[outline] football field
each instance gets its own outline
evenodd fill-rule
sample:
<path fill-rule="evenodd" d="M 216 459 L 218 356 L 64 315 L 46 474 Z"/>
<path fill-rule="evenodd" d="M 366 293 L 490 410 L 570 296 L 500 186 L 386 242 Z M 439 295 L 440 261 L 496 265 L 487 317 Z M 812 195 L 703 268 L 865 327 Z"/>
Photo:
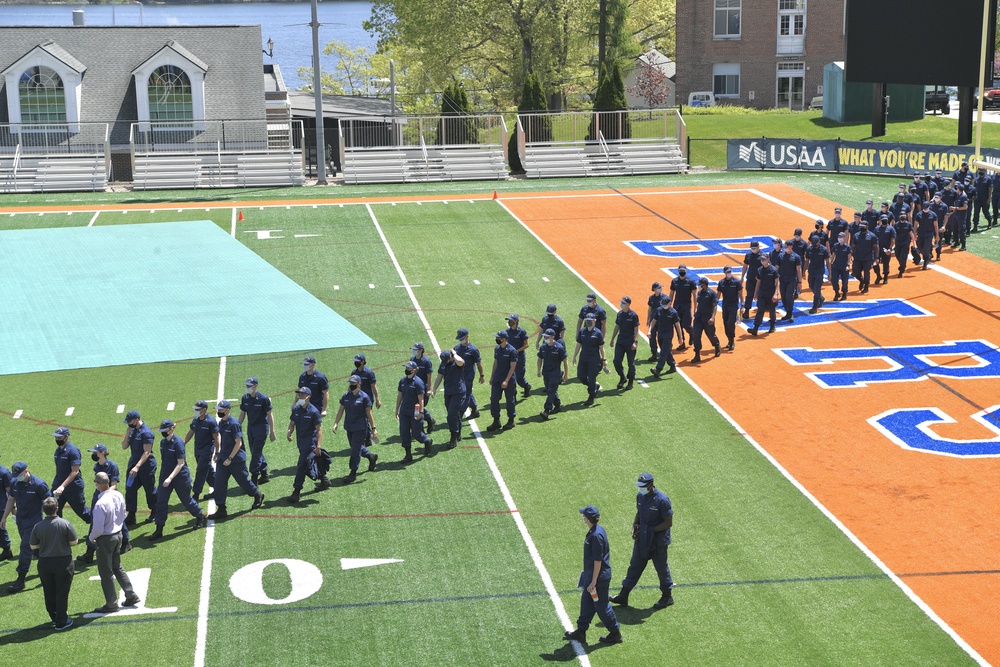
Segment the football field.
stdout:
<path fill-rule="evenodd" d="M 25 592 L 0 595 L 0 646 L 27 659 L 81 664 L 110 646 L 144 665 L 524 665 L 554 662 L 601 665 L 981 664 L 1000 661 L 1000 643 L 992 629 L 1000 586 L 996 516 L 998 355 L 994 342 L 1000 285 L 994 262 L 953 252 L 931 271 L 914 270 L 847 301 L 754 338 L 740 325 L 735 350 L 695 366 L 690 351 L 676 353 L 680 374 L 655 379 L 642 342 L 635 389 L 616 392 L 613 370 L 592 408 L 575 378 L 561 388 L 565 410 L 545 422 L 538 416 L 544 399 L 530 346 L 527 377 L 537 389 L 518 401 L 515 429 L 488 433 L 488 384 L 474 388 L 484 416 L 464 422 L 461 445 L 449 451 L 441 398 L 428 404 L 438 422 L 433 453 L 404 466 L 394 412 L 397 380 L 416 340 L 435 356 L 466 326 L 490 373 L 494 334 L 514 312 L 531 335 L 550 302 L 572 330 L 587 292 L 596 290 L 610 314 L 627 293 L 643 319 L 651 281 L 669 282 L 680 262 L 715 282 L 724 263 L 739 267 L 749 240 L 783 238 L 851 200 L 837 201 L 782 184 L 555 192 L 239 203 L 0 209 L 0 245 L 27 231 L 133 231 L 156 222 L 183 232 L 166 255 L 138 245 L 133 258 L 149 268 L 142 292 L 126 275 L 108 276 L 105 257 L 81 243 L 66 243 L 56 252 L 78 272 L 50 285 L 42 319 L 59 322 L 59 307 L 82 306 L 71 330 L 32 329 L 34 337 L 58 339 L 69 351 L 103 349 L 104 360 L 26 370 L 41 354 L 0 349 L 0 421 L 0 462 L 22 461 L 51 483 L 54 428 L 65 424 L 83 453 L 88 501 L 93 487 L 87 449 L 103 441 L 124 466 L 122 411 L 137 409 L 149 425 L 173 418 L 184 435 L 195 400 L 237 400 L 249 375 L 273 401 L 277 438 L 264 448 L 273 473 L 262 509 L 231 489 L 228 518 L 203 530 L 175 503 L 162 540 L 148 541 L 153 524 L 139 524 L 124 563 L 144 601 L 138 609 L 100 617 L 85 614 L 103 603 L 95 565 L 78 570 L 69 602 L 77 626 L 65 634 L 51 632 L 34 567 Z M 651 567 L 619 616 L 625 643 L 605 648 L 596 641 L 604 628 L 592 627 L 587 647 L 562 641 L 579 613 L 583 505 L 596 504 L 609 535 L 615 592 L 629 562 L 636 476 L 648 470 L 676 510 L 670 558 L 676 605 L 654 612 L 659 593 Z M 313 353 L 332 384 L 323 446 L 333 454 L 332 488 L 318 492 L 308 480 L 300 504 L 288 504 L 297 452 L 283 437 L 304 355 Z M 378 467 L 347 486 L 347 438 L 329 429 L 358 351 L 376 373 L 383 407 L 373 411 L 381 438 Z M 4 315 L 8 345 L 37 302 L 10 296 Z M 249 253 L 275 271 L 268 284 L 295 283 L 287 292 L 265 291 L 262 266 L 222 260 L 224 251 Z M 95 305 L 106 290 L 122 294 L 120 311 Z M 16 561 L 0 562 L 0 585 L 13 580 Z M 155 329 L 181 351 L 144 336 Z M 87 281 L 107 281 L 114 289 L 86 290 Z M 82 535 L 84 524 L 67 509 L 66 515 Z M 353 328 L 376 344 L 355 341 Z"/>

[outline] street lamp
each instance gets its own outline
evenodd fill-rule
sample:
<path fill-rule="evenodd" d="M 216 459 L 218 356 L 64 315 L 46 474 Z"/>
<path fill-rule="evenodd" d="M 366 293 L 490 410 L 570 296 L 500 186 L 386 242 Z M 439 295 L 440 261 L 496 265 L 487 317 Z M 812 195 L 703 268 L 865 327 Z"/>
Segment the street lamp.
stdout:
<path fill-rule="evenodd" d="M 268 58 L 273 58 L 273 51 L 274 43 L 273 39 L 269 38 L 267 42 L 267 50 L 262 49 L 262 52 L 270 57 Z"/>

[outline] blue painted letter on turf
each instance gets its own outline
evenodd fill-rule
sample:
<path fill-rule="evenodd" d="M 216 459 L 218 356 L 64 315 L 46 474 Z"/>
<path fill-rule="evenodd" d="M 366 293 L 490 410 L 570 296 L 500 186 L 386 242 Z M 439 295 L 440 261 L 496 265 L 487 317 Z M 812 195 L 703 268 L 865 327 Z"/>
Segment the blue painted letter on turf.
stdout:
<path fill-rule="evenodd" d="M 992 438 L 979 440 L 960 440 L 940 437 L 931 430 L 930 425 L 937 423 L 958 423 L 938 408 L 914 408 L 889 410 L 869 419 L 869 423 L 895 443 L 903 448 L 955 457 L 993 457 L 1000 456 L 1000 405 L 995 405 L 971 416 L 971 418 L 996 435 Z"/>
<path fill-rule="evenodd" d="M 805 374 L 824 388 L 866 387 L 869 383 L 888 382 L 908 382 L 921 381 L 933 376 L 952 379 L 984 379 L 1000 377 L 1000 350 L 993 344 L 983 340 L 967 340 L 963 341 L 946 341 L 941 344 L 887 347 L 832 349 L 793 348 L 775 349 L 776 353 L 793 365 L 831 365 L 840 360 L 876 360 L 880 367 L 866 370 L 814 372 Z M 939 364 L 934 357 L 957 357 L 965 357 L 961 364 L 949 363 Z"/>
<path fill-rule="evenodd" d="M 649 240 L 625 241 L 624 243 L 641 255 L 674 259 L 700 257 L 713 257 L 723 255 L 737 254 L 741 255 L 749 250 L 750 241 L 759 241 L 761 248 L 761 252 L 769 252 L 773 246 L 774 238 L 770 236 L 748 236 L 738 238 L 704 239 L 653 241 Z"/>

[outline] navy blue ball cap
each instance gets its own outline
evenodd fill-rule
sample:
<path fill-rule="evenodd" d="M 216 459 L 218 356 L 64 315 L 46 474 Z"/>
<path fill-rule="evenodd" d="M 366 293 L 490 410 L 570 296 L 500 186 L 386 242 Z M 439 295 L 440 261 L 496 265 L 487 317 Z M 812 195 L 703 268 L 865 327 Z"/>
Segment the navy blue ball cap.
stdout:
<path fill-rule="evenodd" d="M 591 312 L 585 315 L 584 320 L 587 321 L 596 321 L 596 314 Z"/>
<path fill-rule="evenodd" d="M 246 379 L 245 386 L 247 387 L 256 386 L 259 384 L 258 379 L 259 378 L 253 377 L 251 376 Z"/>
<path fill-rule="evenodd" d="M 126 415 L 124 419 L 123 418 L 123 423 L 128 423 L 131 421 L 141 418 L 139 412 L 135 410 L 130 410 Z"/>
<path fill-rule="evenodd" d="M 508 322 L 513 321 L 519 321 L 519 315 L 512 313 L 506 319 Z"/>
<path fill-rule="evenodd" d="M 310 387 L 299 387 L 295 389 L 295 393 L 307 396 L 311 396 L 312 394 Z"/>
<path fill-rule="evenodd" d="M 164 419 L 160 424 L 158 428 L 158 432 L 164 433 L 171 428 L 175 426 L 175 424 L 172 420 L 168 419 Z"/>
<path fill-rule="evenodd" d="M 645 487 L 653 484 L 654 480 L 653 475 L 647 472 L 643 472 L 638 478 L 636 485 L 638 487 Z"/>
<path fill-rule="evenodd" d="M 354 358 L 354 362 L 366 362 L 366 356 L 362 353 L 358 353 Z"/>
<path fill-rule="evenodd" d="M 415 342 L 412 347 L 413 349 L 424 350 L 424 346 L 422 342 Z"/>
<path fill-rule="evenodd" d="M 651 288 L 652 290 L 661 289 L 662 289 L 662 284 L 659 282 L 653 282 Z"/>
<path fill-rule="evenodd" d="M 506 340 L 508 336 L 506 332 L 507 331 L 502 330 L 498 331 L 495 335 L 496 338 L 502 338 Z"/>
<path fill-rule="evenodd" d="M 349 383 L 356 384 L 360 383 L 362 381 L 361 380 L 360 376 L 356 375 L 351 375 L 349 378 Z"/>
<path fill-rule="evenodd" d="M 309 365 L 314 364 L 316 363 L 316 359 L 315 357 L 310 355 L 310 356 L 305 357 L 303 361 L 303 365 Z"/>
<path fill-rule="evenodd" d="M 681 264 L 678 266 L 678 270 L 687 270 L 687 268 L 686 264 Z"/>
<path fill-rule="evenodd" d="M 583 515 L 588 519 L 592 521 L 599 519 L 600 515 L 599 509 L 592 505 L 589 505 L 580 509 L 579 508 L 579 513 Z"/>
<path fill-rule="evenodd" d="M 109 452 L 108 448 L 103 444 L 100 443 L 89 449 L 89 453 L 105 453 L 105 454 Z"/>
<path fill-rule="evenodd" d="M 750 248 L 759 248 L 759 241 L 754 240 L 750 242 Z"/>
<path fill-rule="evenodd" d="M 843 212 L 842 211 L 842 207 L 838 207 L 840 206 L 834 208 L 834 212 L 837 213 Z"/>
<path fill-rule="evenodd" d="M 447 362 L 451 360 L 453 356 L 453 352 L 449 349 L 445 349 L 440 352 L 439 357 L 442 362 Z"/>
<path fill-rule="evenodd" d="M 11 469 L 11 473 L 16 476 L 24 472 L 28 467 L 26 463 L 22 461 L 19 461 L 14 464 Z"/>
<path fill-rule="evenodd" d="M 546 308 L 546 313 L 548 314 L 552 314 L 556 312 L 557 308 L 556 304 L 549 304 Z"/>
<path fill-rule="evenodd" d="M 592 292 L 587 294 L 586 299 L 586 300 L 591 301 L 596 301 L 597 297 L 595 293 Z"/>
<path fill-rule="evenodd" d="M 723 272 L 726 274 L 732 273 L 732 268 L 728 265 L 726 265 L 725 267 L 724 265 Z"/>
<path fill-rule="evenodd" d="M 550 328 L 548 328 L 543 332 L 543 336 L 548 337 L 555 337 L 555 333 L 554 329 Z"/>
<path fill-rule="evenodd" d="M 632 301 L 630 297 L 626 295 L 622 297 L 620 302 L 624 304 L 624 303 L 631 304 Z"/>
<path fill-rule="evenodd" d="M 418 367 L 415 361 L 409 360 L 411 361 L 407 361 L 404 365 L 404 369 L 411 370 L 416 370 Z"/>
<path fill-rule="evenodd" d="M 669 306 L 671 302 L 671 299 L 669 295 L 663 295 L 660 300 L 661 307 L 662 306 Z"/>
<path fill-rule="evenodd" d="M 197 400 L 194 405 L 194 409 L 207 409 L 208 405 L 206 401 L 202 400 Z"/>
<path fill-rule="evenodd" d="M 66 427 L 58 427 L 53 434 L 53 437 L 64 437 L 68 438 L 70 435 L 70 430 Z"/>
<path fill-rule="evenodd" d="M 469 335 L 469 330 L 465 328 L 461 328 L 457 330 L 457 334 L 455 340 L 461 340 Z"/>
<path fill-rule="evenodd" d="M 220 400 L 217 404 L 217 409 L 231 409 L 231 405 L 229 401 L 224 399 Z"/>
<path fill-rule="evenodd" d="M 701 285 L 708 285 L 709 281 L 707 277 L 703 276 L 700 276 L 698 280 L 698 284 Z"/>

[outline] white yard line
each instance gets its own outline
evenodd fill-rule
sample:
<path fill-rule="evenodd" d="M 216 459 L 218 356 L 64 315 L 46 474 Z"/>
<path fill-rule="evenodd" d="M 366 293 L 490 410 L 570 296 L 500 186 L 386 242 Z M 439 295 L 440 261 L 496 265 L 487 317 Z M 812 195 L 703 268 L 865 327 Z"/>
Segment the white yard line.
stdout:
<path fill-rule="evenodd" d="M 100 213 L 100 211 L 98 211 L 94 213 L 87 226 L 92 227 L 95 223 Z"/>
<path fill-rule="evenodd" d="M 519 531 L 552 602 L 562 625 L 567 630 L 573 630 L 574 626 L 567 612 L 516 505 L 490 451 L 488 444 L 483 438 L 474 420 L 470 420 L 469 425 L 477 440 L 483 454 Z M 366 208 L 402 283 L 406 288 L 416 312 L 428 335 L 428 339 L 436 351 L 441 351 L 438 342 L 422 309 L 370 205 L 366 204 Z M 583 647 L 577 642 L 572 643 L 581 667 L 590 667 L 590 661 Z"/>

